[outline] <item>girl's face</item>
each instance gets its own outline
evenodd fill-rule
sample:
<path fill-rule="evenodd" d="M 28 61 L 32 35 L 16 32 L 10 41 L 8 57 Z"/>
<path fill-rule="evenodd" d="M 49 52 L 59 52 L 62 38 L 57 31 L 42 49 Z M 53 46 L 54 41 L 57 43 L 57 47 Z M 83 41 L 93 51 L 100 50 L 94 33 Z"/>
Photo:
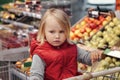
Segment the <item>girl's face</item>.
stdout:
<path fill-rule="evenodd" d="M 55 46 L 59 46 L 64 43 L 65 39 L 66 41 L 65 31 L 56 20 L 52 17 L 48 17 L 46 20 L 45 29 L 45 37 L 48 42 L 52 45 Z"/>

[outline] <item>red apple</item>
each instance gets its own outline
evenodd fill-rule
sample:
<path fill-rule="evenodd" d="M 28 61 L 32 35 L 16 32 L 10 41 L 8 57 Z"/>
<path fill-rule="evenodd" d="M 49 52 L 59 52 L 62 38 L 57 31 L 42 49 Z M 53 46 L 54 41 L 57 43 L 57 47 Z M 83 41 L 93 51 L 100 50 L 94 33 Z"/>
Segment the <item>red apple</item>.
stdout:
<path fill-rule="evenodd" d="M 91 29 L 93 29 L 97 28 L 97 25 L 94 23 L 90 23 L 89 25 Z"/>
<path fill-rule="evenodd" d="M 88 34 L 91 30 L 91 28 L 90 27 L 86 27 L 85 29 L 87 33 L 88 31 Z"/>
<path fill-rule="evenodd" d="M 72 32 L 76 32 L 74 31 L 76 30 L 74 26 L 71 30 Z"/>

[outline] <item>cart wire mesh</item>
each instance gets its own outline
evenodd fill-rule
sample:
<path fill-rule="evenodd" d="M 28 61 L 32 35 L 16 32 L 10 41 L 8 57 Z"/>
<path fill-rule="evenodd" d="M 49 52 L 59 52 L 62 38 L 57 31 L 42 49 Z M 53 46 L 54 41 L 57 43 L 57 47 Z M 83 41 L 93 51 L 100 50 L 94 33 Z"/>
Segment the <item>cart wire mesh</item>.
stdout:
<path fill-rule="evenodd" d="M 11 62 L 6 62 L 8 61 L 4 62 L 6 61 L 0 61 L 0 80 L 29 80 L 29 78 L 26 74 L 21 72 L 20 70 L 16 68 L 14 64 Z"/>

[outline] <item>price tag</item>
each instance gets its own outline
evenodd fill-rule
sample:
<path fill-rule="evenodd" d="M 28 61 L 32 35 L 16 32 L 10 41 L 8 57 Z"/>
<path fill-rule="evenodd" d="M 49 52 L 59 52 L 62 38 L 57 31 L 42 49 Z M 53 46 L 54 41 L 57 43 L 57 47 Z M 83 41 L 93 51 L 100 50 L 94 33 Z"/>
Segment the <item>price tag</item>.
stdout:
<path fill-rule="evenodd" d="M 118 58 L 120 58 L 120 51 L 119 51 L 113 50 L 115 51 L 111 51 L 105 54 L 107 55 Z"/>

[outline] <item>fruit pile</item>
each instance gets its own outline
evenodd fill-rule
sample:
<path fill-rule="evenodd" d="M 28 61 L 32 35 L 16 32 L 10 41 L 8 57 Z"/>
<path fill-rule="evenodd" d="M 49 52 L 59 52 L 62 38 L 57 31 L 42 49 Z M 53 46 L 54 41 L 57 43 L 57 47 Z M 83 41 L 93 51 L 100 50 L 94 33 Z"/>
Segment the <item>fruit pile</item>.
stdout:
<path fill-rule="evenodd" d="M 111 16 L 101 15 L 100 14 L 99 18 L 95 19 L 96 18 L 92 18 L 87 16 L 82 19 L 82 20 L 77 23 L 71 28 L 70 37 L 72 41 L 79 42 L 80 40 L 84 41 L 87 40 L 92 36 L 98 31 L 103 28 L 106 24 L 110 22 L 112 18 Z"/>
<path fill-rule="evenodd" d="M 101 60 L 98 65 L 97 68 L 94 68 L 94 71 L 93 72 L 99 72 L 99 71 L 103 71 L 111 68 L 114 68 L 114 67 L 120 67 L 120 60 L 113 57 L 106 56 L 104 59 Z M 111 75 L 106 75 L 107 77 L 98 77 L 98 78 L 96 78 L 95 80 L 110 80 L 110 77 Z M 114 74 L 114 78 L 117 78 L 118 80 L 120 80 L 120 73 L 119 72 L 117 72 Z M 89 66 L 87 67 L 87 72 L 90 72 L 91 71 L 91 66 Z M 112 75 L 113 75 L 113 74 Z M 112 77 L 111 77 L 112 78 Z M 105 79 L 106 78 L 106 79 Z"/>
<path fill-rule="evenodd" d="M 30 75 L 30 69 L 32 62 L 32 58 L 30 57 L 21 61 L 17 61 L 15 64 L 16 68 L 20 70 L 22 72 L 27 74 L 25 75 Z"/>
<path fill-rule="evenodd" d="M 91 47 L 96 48 L 100 48 L 105 49 L 106 48 L 110 48 L 115 45 L 119 40 L 120 42 L 120 19 L 119 19 L 116 17 L 114 17 L 108 24 L 104 26 L 104 28 L 99 31 L 94 35 L 93 35 L 91 39 L 85 42 L 85 45 Z"/>

